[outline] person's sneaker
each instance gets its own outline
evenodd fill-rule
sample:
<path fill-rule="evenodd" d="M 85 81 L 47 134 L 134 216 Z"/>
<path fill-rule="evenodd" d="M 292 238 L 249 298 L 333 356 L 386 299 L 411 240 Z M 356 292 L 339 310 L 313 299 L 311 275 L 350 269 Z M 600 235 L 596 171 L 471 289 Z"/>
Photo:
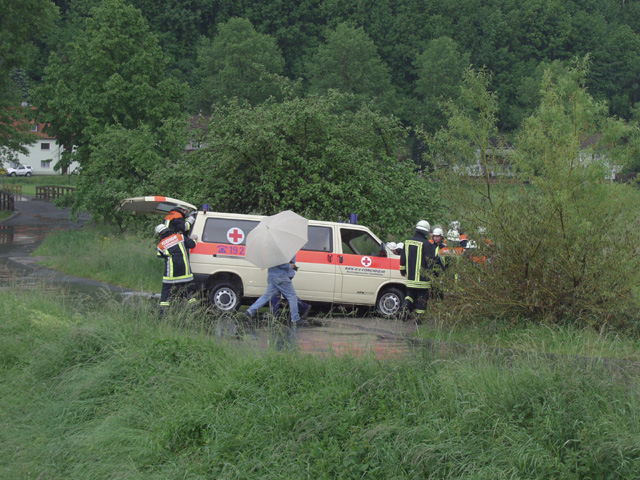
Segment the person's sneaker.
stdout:
<path fill-rule="evenodd" d="M 291 323 L 292 327 L 306 327 L 310 325 L 310 323 L 309 321 L 302 318 L 300 320 Z"/>
<path fill-rule="evenodd" d="M 300 318 L 302 319 L 306 318 L 309 314 L 311 310 L 311 305 L 307 304 L 306 307 L 303 307 L 300 312 Z"/>
<path fill-rule="evenodd" d="M 243 319 L 244 319 L 247 321 L 251 322 L 253 319 L 252 315 L 247 311 L 244 311 L 242 314 Z"/>

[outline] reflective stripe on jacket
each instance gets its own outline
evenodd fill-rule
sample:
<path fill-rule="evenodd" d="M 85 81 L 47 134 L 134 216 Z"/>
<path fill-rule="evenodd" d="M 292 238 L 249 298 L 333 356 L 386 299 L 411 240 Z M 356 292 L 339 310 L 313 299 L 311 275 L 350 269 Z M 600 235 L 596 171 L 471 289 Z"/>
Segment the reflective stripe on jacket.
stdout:
<path fill-rule="evenodd" d="M 435 248 L 424 235 L 418 233 L 413 237 L 405 241 L 403 251 L 401 252 L 400 267 L 400 271 L 406 273 L 407 283 L 407 288 L 426 289 L 431 288 L 431 283 L 427 276 L 427 271 L 433 268 L 433 260 L 435 260 Z"/>
<path fill-rule="evenodd" d="M 190 281 L 194 278 L 190 268 L 187 248 L 195 248 L 196 243 L 193 239 L 186 237 L 178 233 L 170 233 L 162 238 L 157 247 L 157 256 L 165 259 L 165 269 L 163 277 L 163 283 L 181 283 Z"/>

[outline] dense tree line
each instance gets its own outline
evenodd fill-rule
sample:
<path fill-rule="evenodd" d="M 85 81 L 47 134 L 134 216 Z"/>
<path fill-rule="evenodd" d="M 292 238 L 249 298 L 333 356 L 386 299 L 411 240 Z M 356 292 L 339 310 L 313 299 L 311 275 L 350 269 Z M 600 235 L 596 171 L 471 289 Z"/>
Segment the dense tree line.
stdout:
<path fill-rule="evenodd" d="M 452 0 L 445 2 L 409 0 L 380 0 L 373 2 L 340 2 L 333 0 L 234 1 L 224 0 L 127 0 L 128 4 L 139 8 L 169 59 L 166 72 L 186 82 L 198 92 L 210 92 L 206 87 L 213 72 L 202 53 L 202 42 L 215 44 L 217 36 L 230 36 L 228 21 L 234 18 L 242 18 L 248 21 L 266 44 L 275 45 L 282 57 L 276 60 L 274 50 L 262 60 L 265 67 L 290 79 L 304 78 L 304 91 L 313 91 L 320 87 L 312 82 L 320 68 L 335 67 L 340 58 L 334 57 L 332 63 L 326 59 L 337 41 L 355 64 L 379 63 L 379 71 L 367 76 L 359 87 L 376 97 L 382 89 L 389 98 L 384 101 L 400 119 L 411 124 L 424 123 L 435 129 L 430 112 L 437 94 L 449 94 L 448 90 L 434 91 L 419 85 L 435 80 L 430 70 L 434 48 L 444 56 L 436 67 L 446 67 L 448 58 L 466 61 L 478 68 L 485 67 L 493 73 L 492 88 L 500 98 L 500 128 L 514 130 L 531 110 L 521 96 L 541 63 L 564 62 L 591 53 L 593 64 L 587 86 L 595 98 L 608 100 L 611 114 L 632 119 L 639 92 L 638 78 L 640 71 L 640 3 L 617 0 Z M 61 16 L 58 33 L 50 38 L 46 48 L 60 52 L 77 33 L 81 21 L 100 0 L 56 0 Z M 327 76 L 320 83 L 337 88 L 344 87 L 344 79 L 337 78 L 338 70 L 322 71 Z M 195 110 L 217 99 L 206 95 L 189 106 Z M 460 81 L 456 65 L 446 82 Z M 239 36 L 248 28 L 237 23 L 234 28 Z M 242 50 L 232 50 L 224 55 L 242 55 Z"/>

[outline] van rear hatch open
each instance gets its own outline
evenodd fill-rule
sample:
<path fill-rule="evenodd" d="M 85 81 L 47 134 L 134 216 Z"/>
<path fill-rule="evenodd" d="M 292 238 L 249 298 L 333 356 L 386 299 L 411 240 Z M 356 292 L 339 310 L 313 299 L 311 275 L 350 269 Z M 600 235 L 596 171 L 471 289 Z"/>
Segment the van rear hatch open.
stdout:
<path fill-rule="evenodd" d="M 119 205 L 118 210 L 125 212 L 130 212 L 134 214 L 166 214 L 174 208 L 179 207 L 184 208 L 192 212 L 197 210 L 197 207 L 189 203 L 168 197 L 162 196 L 147 196 L 143 197 L 136 197 L 124 199 Z"/>

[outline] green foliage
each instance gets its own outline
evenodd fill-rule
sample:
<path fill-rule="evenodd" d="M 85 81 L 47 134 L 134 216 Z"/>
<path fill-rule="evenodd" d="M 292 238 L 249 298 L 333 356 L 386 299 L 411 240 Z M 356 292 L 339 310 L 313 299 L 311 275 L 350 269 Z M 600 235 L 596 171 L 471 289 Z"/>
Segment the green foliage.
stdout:
<path fill-rule="evenodd" d="M 628 142 L 637 134 L 636 129 L 607 116 L 607 105 L 593 100 L 584 87 L 586 60 L 555 80 L 547 73 L 542 84 L 541 102 L 535 113 L 526 120 L 511 152 L 496 148 L 486 149 L 476 131 L 467 127 L 468 109 L 452 110 L 448 130 L 439 133 L 432 145 L 449 145 L 448 153 L 459 151 L 461 157 L 449 156 L 459 173 L 466 167 L 455 158 L 468 158 L 469 152 L 457 148 L 461 140 L 476 149 L 476 157 L 484 174 L 479 178 L 454 173 L 456 169 L 448 169 L 443 177 L 455 212 L 470 228 L 472 238 L 477 226 L 486 226 L 491 246 L 477 238 L 481 252 L 470 255 L 487 255 L 490 260 L 483 266 L 469 261 L 460 264 L 464 281 L 450 287 L 456 292 L 454 304 L 468 309 L 466 314 L 489 317 L 523 318 L 538 321 L 567 322 L 599 328 L 611 326 L 637 332 L 637 286 L 639 281 L 640 263 L 635 247 L 640 241 L 635 214 L 640 206 L 640 197 L 633 187 L 625 184 L 612 184 L 604 179 L 614 164 L 624 164 L 635 142 Z M 487 91 L 466 82 L 465 88 L 475 100 L 486 132 L 494 125 L 493 106 L 486 103 Z M 511 166 L 513 178 L 501 176 L 496 184 L 487 172 L 503 167 L 505 158 Z"/>
<path fill-rule="evenodd" d="M 78 160 L 82 167 L 90 154 L 92 141 L 110 125 L 119 125 L 128 129 L 137 128 L 141 122 L 149 124 L 155 131 L 165 118 L 176 115 L 179 110 L 182 92 L 179 85 L 164 76 L 164 59 L 156 38 L 149 30 L 139 11 L 126 5 L 120 0 L 109 0 L 99 7 L 92 10 L 92 16 L 87 19 L 83 34 L 61 55 L 55 54 L 51 56 L 44 83 L 35 93 L 35 102 L 42 119 L 49 124 L 48 130 L 67 150 L 67 161 Z M 71 145 L 76 146 L 76 151 L 71 155 Z"/>
<path fill-rule="evenodd" d="M 428 131 L 433 132 L 443 125 L 445 121 L 445 117 L 440 107 L 440 103 L 445 99 L 450 100 L 455 100 L 458 96 L 463 75 L 469 64 L 469 55 L 461 53 L 456 42 L 446 36 L 430 41 L 426 50 L 418 56 L 415 63 L 418 77 L 415 83 L 415 92 L 421 101 L 419 110 L 414 123 L 423 124 Z"/>
<path fill-rule="evenodd" d="M 358 106 L 363 103 L 372 103 L 388 114 L 392 111 L 394 99 L 393 89 L 390 73 L 388 68 L 381 59 L 373 42 L 362 28 L 354 28 L 345 23 L 341 23 L 333 30 L 328 32 L 325 43 L 321 44 L 315 54 L 307 64 L 307 72 L 311 93 L 324 93 L 331 89 L 336 89 L 342 92 L 353 94 L 354 104 Z"/>
<path fill-rule="evenodd" d="M 418 352 L 411 358 L 380 362 L 367 355 L 360 357 L 315 356 L 294 352 L 259 351 L 227 344 L 193 329 L 182 330 L 157 322 L 148 304 L 123 304 L 112 301 L 60 301 L 60 295 L 21 294 L 6 289 L 0 293 L 0 306 L 6 317 L 0 325 L 0 477 L 9 478 L 85 479 L 90 478 L 414 478 L 635 478 L 639 471 L 640 398 L 630 384 L 599 365 L 566 358 L 554 363 L 532 354 L 513 354 L 504 361 L 481 354 L 453 360 L 449 357 L 430 358 Z"/>
<path fill-rule="evenodd" d="M 186 123 L 177 120 L 167 122 L 154 132 L 148 124 L 141 124 L 139 128 L 128 129 L 119 124 L 108 127 L 93 139 L 91 155 L 85 161 L 78 179 L 76 190 L 71 200 L 74 214 L 89 209 L 93 218 L 108 222 L 117 221 L 121 226 L 127 217 L 116 212 L 116 208 L 122 199 L 128 196 L 142 196 L 153 189 L 152 178 L 166 163 L 166 158 L 174 158 L 181 153 L 186 142 Z"/>
<path fill-rule="evenodd" d="M 285 100 L 281 103 L 269 102 L 255 106 L 235 101 L 214 110 L 204 144 L 210 146 L 185 157 L 180 163 L 160 172 L 156 181 L 158 190 L 196 204 L 208 203 L 218 211 L 271 214 L 289 208 L 309 218 L 334 221 L 347 218 L 350 212 L 359 213 L 359 221 L 373 227 L 383 234 L 404 233 L 417 219 L 435 212 L 438 207 L 438 196 L 428 181 L 415 173 L 415 165 L 406 155 L 406 131 L 396 119 L 384 116 L 365 107 L 353 112 L 344 109 L 354 98 L 331 91 L 327 96 L 315 96 Z"/>
<path fill-rule="evenodd" d="M 36 256 L 45 257 L 40 260 L 42 264 L 68 274 L 146 292 L 161 292 L 162 262 L 156 258 L 155 251 L 156 242 L 155 238 L 130 233 L 124 234 L 114 227 L 93 227 L 75 231 L 60 231 L 47 236 L 43 242 L 35 251 Z M 150 227 L 147 232 L 154 230 Z"/>
<path fill-rule="evenodd" d="M 208 114 L 212 104 L 220 103 L 226 98 L 236 97 L 247 101 L 252 104 L 258 104 L 272 96 L 278 96 L 280 92 L 277 78 L 283 71 L 284 61 L 281 53 L 274 39 L 268 35 L 257 33 L 249 21 L 241 18 L 234 18 L 218 26 L 218 32 L 213 41 L 203 39 L 198 49 L 198 59 L 201 77 L 198 108 Z"/>
<path fill-rule="evenodd" d="M 36 57 L 34 43 L 54 27 L 58 12 L 54 2 L 47 0 L 26 0 L 22 1 L 0 0 L 0 70 L 0 167 L 3 161 L 16 159 L 17 153 L 26 153 L 25 145 L 35 142 L 33 136 L 29 134 L 28 116 L 20 104 L 27 99 L 28 94 L 25 89 L 28 82 L 23 69 Z"/>
<path fill-rule="evenodd" d="M 149 171 L 154 169 L 162 155 L 170 152 L 173 144 L 164 127 L 169 119 L 176 117 L 180 110 L 183 88 L 164 74 L 165 61 L 156 36 L 150 33 L 147 24 L 139 11 L 120 0 L 108 0 L 93 10 L 85 25 L 83 35 L 69 45 L 64 55 L 52 55 L 46 71 L 45 83 L 34 94 L 40 118 L 49 124 L 47 129 L 65 149 L 59 167 L 64 171 L 72 161 L 78 161 L 81 169 L 81 177 L 73 203 L 75 212 L 89 209 L 99 217 L 110 220 L 114 205 L 124 192 L 130 192 L 133 185 L 143 186 Z"/>

